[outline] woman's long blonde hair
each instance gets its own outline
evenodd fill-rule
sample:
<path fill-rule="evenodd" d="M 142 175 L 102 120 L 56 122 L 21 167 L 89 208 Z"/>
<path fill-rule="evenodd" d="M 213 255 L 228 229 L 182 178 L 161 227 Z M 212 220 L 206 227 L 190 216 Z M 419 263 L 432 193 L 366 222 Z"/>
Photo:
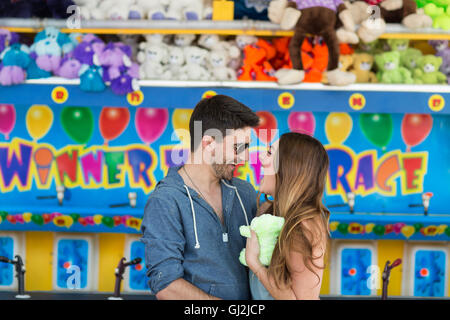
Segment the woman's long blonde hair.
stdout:
<path fill-rule="evenodd" d="M 285 223 L 281 232 L 270 263 L 268 271 L 278 287 L 291 286 L 291 272 L 288 267 L 287 260 L 291 251 L 299 252 L 303 257 L 304 265 L 320 279 L 313 267 L 323 269 L 324 267 L 315 264 L 314 260 L 321 257 L 313 257 L 313 251 L 327 235 L 329 236 L 328 226 L 330 214 L 329 210 L 323 205 L 322 201 L 329 164 L 328 154 L 321 143 L 317 139 L 305 134 L 291 132 L 281 135 L 278 152 L 275 156 L 275 171 L 276 185 L 270 210 L 275 216 L 285 217 Z M 308 219 L 312 227 L 307 228 L 301 223 Z M 312 219 L 320 216 L 323 211 L 324 219 Z"/>

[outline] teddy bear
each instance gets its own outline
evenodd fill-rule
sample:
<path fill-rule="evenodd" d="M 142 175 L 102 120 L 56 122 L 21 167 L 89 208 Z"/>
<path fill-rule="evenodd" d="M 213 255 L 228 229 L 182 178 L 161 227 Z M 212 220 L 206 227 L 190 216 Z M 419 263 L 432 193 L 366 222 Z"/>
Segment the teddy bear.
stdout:
<path fill-rule="evenodd" d="M 414 75 L 415 83 L 422 84 L 447 84 L 447 76 L 441 72 L 439 70 L 443 62 L 442 57 L 438 57 L 433 55 L 426 55 L 421 57 L 419 61 L 418 66 L 414 71 Z"/>
<path fill-rule="evenodd" d="M 184 49 L 180 47 L 175 46 L 171 45 L 173 46 L 168 46 L 168 73 L 169 71 L 167 78 L 171 79 L 172 80 L 179 80 L 181 76 L 181 69 L 184 65 L 185 64 L 185 60 Z"/>
<path fill-rule="evenodd" d="M 2 67 L 0 71 L 0 84 L 6 86 L 23 83 L 27 77 L 26 70 L 31 61 L 29 54 L 30 50 L 25 44 L 15 43 L 4 49 L 0 56 L 1 63 Z"/>
<path fill-rule="evenodd" d="M 355 74 L 357 83 L 374 83 L 378 82 L 375 73 L 371 71 L 374 64 L 374 57 L 367 53 L 355 53 L 353 56 L 353 64 L 351 72 Z"/>
<path fill-rule="evenodd" d="M 341 0 L 334 0 L 325 3 L 321 0 L 300 1 L 275 0 L 270 3 L 268 10 L 269 19 L 273 22 L 280 24 L 282 29 L 289 29 L 294 28 L 294 35 L 290 42 L 289 49 L 290 56 L 292 61 L 293 69 L 281 69 L 276 72 L 275 76 L 280 84 L 290 84 L 299 83 L 304 80 L 305 74 L 303 67 L 300 50 L 302 43 L 308 34 L 318 35 L 322 36 L 329 52 L 329 56 L 327 70 L 327 77 L 330 84 L 335 85 L 347 85 L 353 83 L 356 79 L 352 73 L 340 71 L 338 67 L 339 57 L 339 40 L 337 36 L 335 28 L 339 21 L 348 31 L 354 31 L 355 26 L 350 11 Z"/>
<path fill-rule="evenodd" d="M 357 33 L 360 39 L 364 42 L 371 42 L 379 38 L 379 36 L 385 32 L 386 23 L 401 23 L 408 28 L 414 29 L 432 27 L 432 19 L 424 13 L 422 9 L 418 10 L 415 0 L 363 0 L 368 6 L 365 10 L 363 6 L 359 7 L 362 11 L 362 15 L 368 11 L 372 13 L 368 18 L 361 23 Z"/>
<path fill-rule="evenodd" d="M 436 56 L 443 56 L 447 53 L 450 53 L 450 49 L 448 40 L 429 40 L 428 42 L 436 51 Z"/>
<path fill-rule="evenodd" d="M 428 3 L 424 8 L 424 12 L 432 19 L 433 23 L 433 28 L 447 30 L 445 31 L 450 30 L 450 5 L 449 5 L 445 8 L 437 6 L 433 3 Z"/>
<path fill-rule="evenodd" d="M 179 20 L 197 20 L 212 19 L 212 0 L 171 0 L 168 6 L 166 18 L 170 19 Z"/>
<path fill-rule="evenodd" d="M 134 19 L 162 20 L 166 19 L 167 13 L 167 8 L 171 0 L 154 0 L 150 1 L 146 0 L 135 0 L 134 3 L 130 7 L 130 11 L 129 16 Z"/>
<path fill-rule="evenodd" d="M 180 80 L 198 80 L 207 81 L 211 79 L 211 74 L 207 68 L 207 64 L 209 53 L 207 50 L 194 46 L 188 46 L 183 49 L 185 54 L 186 64 L 181 68 L 180 73 Z"/>
<path fill-rule="evenodd" d="M 351 54 L 340 54 L 339 59 L 338 68 L 343 72 L 350 72 L 351 67 L 352 68 L 354 61 L 354 56 Z M 328 78 L 326 73 L 324 73 L 322 77 L 321 83 L 328 84 L 329 84 Z M 355 80 L 356 82 L 356 77 Z"/>
<path fill-rule="evenodd" d="M 400 66 L 400 53 L 397 51 L 390 51 L 375 56 L 375 62 L 379 70 L 377 75 L 378 81 L 382 83 L 397 84 L 411 84 L 414 82 L 410 71 L 404 67 Z"/>
<path fill-rule="evenodd" d="M 169 69 L 167 65 L 168 50 L 167 46 L 164 46 L 152 44 L 146 42 L 142 42 L 139 47 L 140 50 L 137 55 L 137 60 L 140 64 L 140 79 L 170 79 L 170 73 Z"/>
<path fill-rule="evenodd" d="M 267 214 L 263 214 L 252 219 L 250 226 L 240 226 L 239 230 L 241 235 L 247 238 L 251 238 L 251 230 L 255 232 L 257 236 L 260 249 L 259 260 L 263 266 L 269 266 L 271 261 L 272 255 L 285 222 L 285 218 Z M 239 258 L 240 263 L 247 266 L 245 252 L 245 248 L 241 250 Z"/>
<path fill-rule="evenodd" d="M 422 56 L 422 52 L 419 50 L 415 48 L 409 48 L 405 50 L 405 51 L 401 56 L 400 61 L 402 66 L 406 68 L 412 72 L 418 67 L 418 63 L 420 59 Z"/>
<path fill-rule="evenodd" d="M 227 54 L 230 59 L 236 59 L 240 57 L 241 52 L 238 46 L 231 42 L 225 41 L 217 34 L 204 34 L 206 35 L 201 35 L 197 41 L 197 43 L 199 46 L 212 51 L 212 50 L 223 51 Z"/>
<path fill-rule="evenodd" d="M 228 80 L 235 80 L 237 79 L 236 75 L 236 71 L 228 67 L 229 62 L 230 58 L 227 52 L 219 49 L 215 49 L 209 52 L 209 65 L 211 72 L 211 80 L 227 81 Z"/>
<path fill-rule="evenodd" d="M 176 34 L 173 39 L 174 45 L 178 46 L 179 47 L 185 47 L 192 46 L 196 38 L 196 35 L 192 34 Z"/>
<path fill-rule="evenodd" d="M 401 56 L 409 47 L 409 40 L 407 39 L 387 39 L 387 43 L 390 49 L 390 51 L 399 51 Z"/>
<path fill-rule="evenodd" d="M 447 76 L 447 83 L 450 84 L 450 53 L 448 52 L 442 56 L 443 62 L 441 66 L 440 71 Z"/>

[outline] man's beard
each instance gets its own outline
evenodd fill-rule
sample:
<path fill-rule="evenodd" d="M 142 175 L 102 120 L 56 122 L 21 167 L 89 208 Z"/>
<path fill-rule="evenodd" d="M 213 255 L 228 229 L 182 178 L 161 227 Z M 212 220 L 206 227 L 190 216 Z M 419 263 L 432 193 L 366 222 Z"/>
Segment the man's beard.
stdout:
<path fill-rule="evenodd" d="M 212 167 L 214 171 L 215 176 L 219 179 L 231 180 L 233 177 L 234 172 L 235 168 L 235 165 L 225 164 L 212 164 Z"/>

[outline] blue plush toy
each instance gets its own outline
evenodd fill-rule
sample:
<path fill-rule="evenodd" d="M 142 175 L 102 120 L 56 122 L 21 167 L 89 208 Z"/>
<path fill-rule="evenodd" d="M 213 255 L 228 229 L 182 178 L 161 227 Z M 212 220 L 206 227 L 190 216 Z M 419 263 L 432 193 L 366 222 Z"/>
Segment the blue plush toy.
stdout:
<path fill-rule="evenodd" d="M 84 91 L 91 92 L 99 92 L 104 91 L 106 87 L 103 81 L 103 70 L 101 66 L 95 65 L 90 66 L 88 65 L 83 65 L 79 71 L 80 81 L 80 89 Z"/>
<path fill-rule="evenodd" d="M 31 61 L 29 54 L 29 50 L 28 46 L 19 43 L 15 43 L 4 50 L 0 56 L 0 60 L 2 60 L 2 67 L 0 71 L 0 83 L 5 86 L 8 85 L 19 84 L 24 82 L 26 78 L 26 73 L 25 71 Z"/>

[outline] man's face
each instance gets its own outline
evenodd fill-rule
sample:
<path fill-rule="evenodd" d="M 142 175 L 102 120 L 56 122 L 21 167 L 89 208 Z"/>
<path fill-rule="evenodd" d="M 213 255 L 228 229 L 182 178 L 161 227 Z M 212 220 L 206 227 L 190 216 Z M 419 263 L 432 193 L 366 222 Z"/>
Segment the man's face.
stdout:
<path fill-rule="evenodd" d="M 231 180 L 237 164 L 243 164 L 249 160 L 249 146 L 251 142 L 251 135 L 252 127 L 245 127 L 247 128 L 232 130 L 228 130 L 222 142 L 217 143 L 215 150 L 214 159 L 212 166 L 215 174 L 217 178 L 222 179 Z"/>

